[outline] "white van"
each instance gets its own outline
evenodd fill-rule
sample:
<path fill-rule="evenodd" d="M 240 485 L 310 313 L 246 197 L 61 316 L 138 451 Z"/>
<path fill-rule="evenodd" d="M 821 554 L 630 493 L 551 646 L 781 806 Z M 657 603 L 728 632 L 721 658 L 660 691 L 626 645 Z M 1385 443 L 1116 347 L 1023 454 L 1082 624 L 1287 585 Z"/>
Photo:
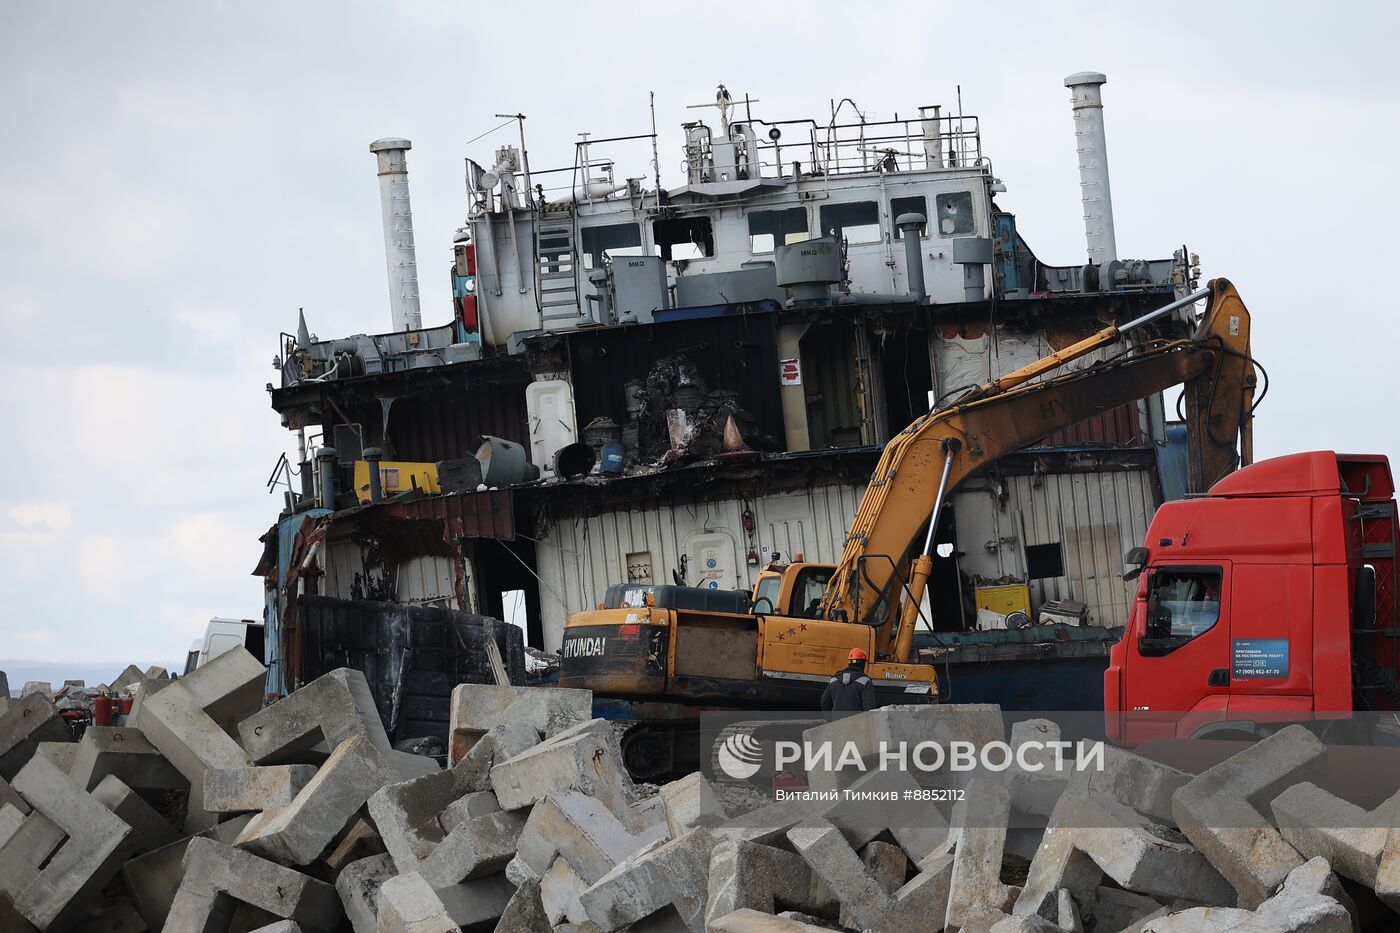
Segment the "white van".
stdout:
<path fill-rule="evenodd" d="M 184 671 L 186 675 L 220 654 L 237 647 L 245 647 L 260 663 L 264 662 L 264 624 L 258 621 L 216 617 L 210 620 L 202 638 L 195 640 L 189 650 Z"/>

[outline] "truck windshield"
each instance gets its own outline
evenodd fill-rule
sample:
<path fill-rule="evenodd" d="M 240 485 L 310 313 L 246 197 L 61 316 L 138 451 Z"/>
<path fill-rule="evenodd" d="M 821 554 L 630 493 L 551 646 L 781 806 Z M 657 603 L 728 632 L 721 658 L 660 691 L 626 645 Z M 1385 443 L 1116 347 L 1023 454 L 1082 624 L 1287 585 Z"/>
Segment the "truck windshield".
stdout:
<path fill-rule="evenodd" d="M 1177 570 L 1158 569 L 1151 577 L 1147 597 L 1147 616 L 1146 635 L 1150 638 L 1192 639 L 1210 630 L 1219 621 L 1222 573 L 1218 568 L 1192 568 Z"/>

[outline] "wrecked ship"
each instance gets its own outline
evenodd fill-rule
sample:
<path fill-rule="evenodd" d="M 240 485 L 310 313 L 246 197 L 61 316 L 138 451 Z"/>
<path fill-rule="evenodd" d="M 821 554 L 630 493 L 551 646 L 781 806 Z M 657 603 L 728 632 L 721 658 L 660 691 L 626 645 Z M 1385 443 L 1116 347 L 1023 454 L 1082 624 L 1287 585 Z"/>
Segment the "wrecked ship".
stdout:
<path fill-rule="evenodd" d="M 510 119 L 512 142 L 466 161 L 466 222 L 451 243 L 451 299 L 422 322 L 404 139 L 371 143 L 380 181 L 392 327 L 384 333 L 315 339 L 303 320 L 280 338 L 270 404 L 297 439 L 297 460 L 281 459 L 270 485 L 284 488 L 284 510 L 262 541 L 270 694 L 281 694 L 339 665 L 364 668 L 395 739 L 442 731 L 453 683 L 526 676 L 520 640 L 546 654 L 559 651 L 566 615 L 596 606 L 610 585 L 671 583 L 725 590 L 751 588 L 761 568 L 788 560 L 834 561 L 881 446 L 912 419 L 959 389 L 995 378 L 1094 332 L 1197 290 L 1199 261 L 1183 246 L 1161 259 L 1117 256 L 1101 97 L 1104 75 L 1084 72 L 1067 78 L 1082 198 L 1087 255 L 1052 265 L 1019 234 L 1011 196 L 983 148 L 977 117 L 934 105 L 875 121 L 845 98 L 822 118 L 776 119 L 723 87 L 684 128 L 683 184 L 663 185 L 658 132 L 581 140 L 554 166 L 531 165 L 523 115 Z M 1101 670 L 1133 596 L 1121 577 L 1123 550 L 1141 540 L 1156 506 L 1186 489 L 1186 441 L 1160 396 L 1107 411 L 1011 456 L 955 494 L 938 530 L 923 649 L 952 670 L 953 702 L 996 701 L 1009 708 L 1098 706 Z M 803 249 L 818 238 L 834 238 L 837 250 Z"/>

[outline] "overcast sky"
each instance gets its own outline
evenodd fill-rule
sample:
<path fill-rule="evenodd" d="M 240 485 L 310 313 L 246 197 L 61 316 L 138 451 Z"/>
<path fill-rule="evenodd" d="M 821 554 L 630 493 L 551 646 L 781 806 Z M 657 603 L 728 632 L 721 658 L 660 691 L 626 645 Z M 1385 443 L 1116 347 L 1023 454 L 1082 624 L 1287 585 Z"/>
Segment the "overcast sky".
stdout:
<path fill-rule="evenodd" d="M 1165 257 L 1183 242 L 1201 254 L 1206 274 L 1232 277 L 1254 314 L 1254 349 L 1274 380 L 1256 429 L 1260 457 L 1316 447 L 1400 454 L 1395 428 L 1397 308 L 1392 231 L 1400 202 L 1394 150 L 1400 91 L 1391 45 L 1400 23 L 1394 4 L 1095 4 L 623 3 L 128 3 L 9 3 L 0 8 L 0 371 L 8 445 L 0 503 L 0 658 L 127 662 L 177 661 L 211 615 L 257 617 L 262 585 L 249 574 L 280 503 L 263 485 L 279 453 L 294 444 L 267 403 L 278 331 L 294 330 L 299 306 L 322 338 L 390 328 L 371 139 L 407 136 L 425 325 L 448 321 L 450 233 L 464 221 L 463 155 L 488 165 L 507 129 L 467 146 L 506 112 L 525 112 L 532 167 L 569 165 L 576 132 L 617 135 L 649 131 L 648 90 L 656 92 L 663 184 L 678 186 L 683 105 L 712 100 L 716 83 L 759 99 L 756 117 L 822 119 L 831 98 L 852 97 L 872 120 L 961 97 L 965 112 L 980 115 L 984 150 L 1009 189 L 999 200 L 1044 262 L 1082 262 L 1084 246 L 1066 74 L 1102 70 L 1120 256 Z M 650 174 L 642 159 L 618 166 L 618 176 Z"/>

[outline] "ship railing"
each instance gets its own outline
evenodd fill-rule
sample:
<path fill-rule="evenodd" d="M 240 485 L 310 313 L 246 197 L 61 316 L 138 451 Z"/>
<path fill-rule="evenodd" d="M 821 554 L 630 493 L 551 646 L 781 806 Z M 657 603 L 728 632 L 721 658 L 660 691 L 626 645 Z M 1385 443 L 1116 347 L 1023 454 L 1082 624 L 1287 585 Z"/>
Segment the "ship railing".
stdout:
<path fill-rule="evenodd" d="M 977 116 L 930 115 L 906 119 L 826 125 L 813 132 L 820 170 L 832 175 L 881 171 L 919 171 L 977 166 L 981 160 L 980 131 Z"/>

